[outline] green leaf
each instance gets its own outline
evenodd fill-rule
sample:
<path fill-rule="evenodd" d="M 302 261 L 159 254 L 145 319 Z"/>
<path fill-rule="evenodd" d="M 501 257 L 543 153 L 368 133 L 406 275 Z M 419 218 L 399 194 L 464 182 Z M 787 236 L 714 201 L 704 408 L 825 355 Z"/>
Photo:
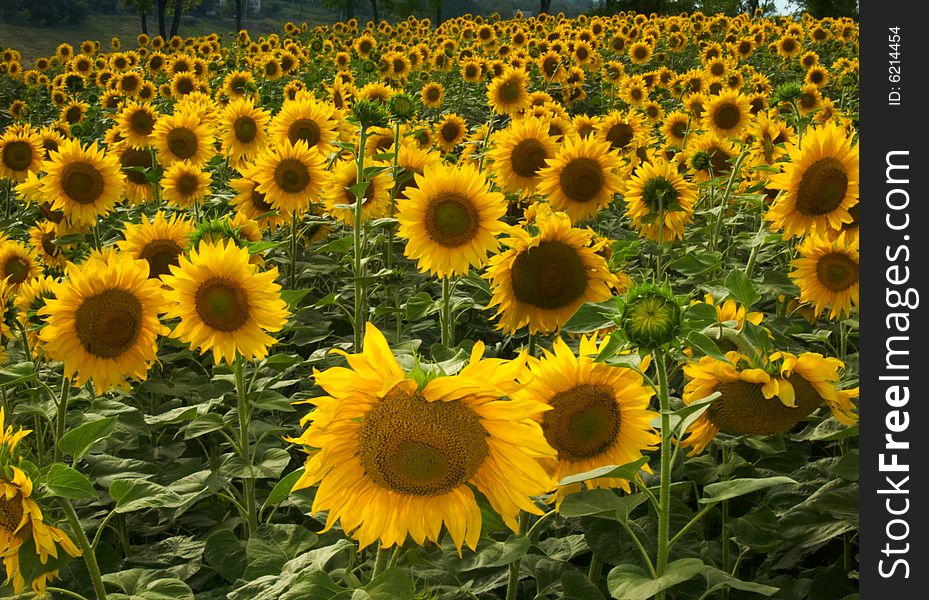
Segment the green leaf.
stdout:
<path fill-rule="evenodd" d="M 626 521 L 633 510 L 647 500 L 647 496 L 643 493 L 620 496 L 611 489 L 603 488 L 598 488 L 567 495 L 563 501 L 559 510 L 559 514 L 564 517 L 574 517 L 589 516 L 608 517 L 618 521 Z"/>
<path fill-rule="evenodd" d="M 714 358 L 721 361 L 727 362 L 728 360 L 713 340 L 706 335 L 698 331 L 692 331 L 686 336 L 686 341 L 689 346 L 698 350 L 704 355 Z"/>
<path fill-rule="evenodd" d="M 192 590 L 182 581 L 173 576 L 169 571 L 137 568 L 119 572 L 103 574 L 102 580 L 106 583 L 117 587 L 125 592 L 124 594 L 116 593 L 108 593 L 107 597 L 113 600 L 195 600 Z"/>
<path fill-rule="evenodd" d="M 607 585 L 612 597 L 621 600 L 648 600 L 660 592 L 671 588 L 692 578 L 704 570 L 705 565 L 700 558 L 684 558 L 668 564 L 665 573 L 660 577 L 653 579 L 640 567 L 628 564 L 618 566 L 611 570 L 608 576 Z"/>
<path fill-rule="evenodd" d="M 560 579 L 562 587 L 562 593 L 561 600 L 604 600 L 604 596 L 599 590 L 586 576 L 579 572 L 574 570 L 565 570 L 562 574 Z"/>
<path fill-rule="evenodd" d="M 747 309 L 756 302 L 761 299 L 752 282 L 744 272 L 734 268 L 726 277 L 724 284 L 729 291 L 731 297 L 741 304 Z"/>
<path fill-rule="evenodd" d="M 367 598 L 371 600 L 413 600 L 416 591 L 414 582 L 410 573 L 406 568 L 388 568 L 376 578 L 363 588 L 365 595 L 360 595 L 361 598 Z M 352 600 L 356 600 L 354 595 Z"/>
<path fill-rule="evenodd" d="M 619 466 L 609 465 L 598 468 L 566 477 L 557 483 L 560 487 L 602 477 L 617 478 L 632 480 L 643 466 L 648 463 L 648 457 L 643 456 L 636 461 Z"/>
<path fill-rule="evenodd" d="M 280 293 L 281 299 L 284 300 L 290 310 L 293 310 L 305 296 L 309 293 L 310 289 L 302 289 L 298 290 L 282 290 Z"/>
<path fill-rule="evenodd" d="M 188 424 L 184 430 L 184 439 L 189 440 L 223 428 L 224 424 L 223 417 L 215 413 L 207 413 L 198 417 Z"/>
<path fill-rule="evenodd" d="M 293 581 L 288 583 L 286 590 L 277 600 L 329 600 L 341 596 L 342 600 L 348 600 L 350 591 L 340 587 L 335 583 L 330 575 L 322 571 L 312 571 L 310 572 L 301 572 Z"/>
<path fill-rule="evenodd" d="M 690 276 L 702 274 L 717 268 L 720 264 L 720 258 L 719 254 L 700 252 L 702 253 L 689 253 L 673 261 L 669 264 L 669 268 L 682 274 Z"/>
<path fill-rule="evenodd" d="M 690 326 L 696 329 L 701 329 L 718 323 L 718 313 L 716 307 L 710 304 L 703 302 L 699 302 L 688 307 L 685 312 L 685 320 Z"/>
<path fill-rule="evenodd" d="M 260 525 L 249 538 L 246 545 L 246 553 L 249 563 L 243 577 L 247 579 L 254 579 L 263 575 L 280 574 L 282 567 L 290 560 L 296 557 L 316 544 L 317 536 L 304 526 L 295 524 L 265 524 Z"/>
<path fill-rule="evenodd" d="M 292 405 L 290 399 L 276 391 L 269 389 L 264 389 L 257 394 L 257 398 L 252 399 L 250 403 L 256 408 L 264 410 L 288 412 L 293 412 L 296 410 Z"/>
<path fill-rule="evenodd" d="M 710 597 L 713 592 L 729 588 L 743 591 L 756 593 L 765 596 L 770 596 L 778 592 L 780 588 L 774 587 L 753 582 L 744 581 L 734 577 L 721 570 L 706 564 L 704 567 L 704 573 L 710 586 L 704 596 Z"/>
<path fill-rule="evenodd" d="M 159 484 L 145 480 L 133 479 L 118 479 L 110 485 L 109 494 L 116 502 L 115 512 L 120 513 L 126 513 L 151 508 L 176 507 L 184 501 L 178 494 Z"/>
<path fill-rule="evenodd" d="M 203 557 L 207 564 L 231 584 L 243 575 L 248 564 L 246 553 L 246 542 L 242 540 L 231 530 L 218 530 L 208 536 L 204 548 Z"/>
<path fill-rule="evenodd" d="M 31 532 L 19 548 L 18 552 L 19 564 L 19 573 L 25 580 L 27 585 L 44 574 L 52 571 L 59 570 L 73 559 L 64 549 L 58 548 L 58 557 L 48 556 L 44 564 L 41 562 L 40 557 L 33 538 Z"/>
<path fill-rule="evenodd" d="M 75 463 L 83 457 L 95 443 L 108 437 L 114 431 L 117 420 L 114 416 L 86 423 L 64 434 L 58 442 L 59 449 L 66 455 L 72 456 Z"/>
<path fill-rule="evenodd" d="M 263 510 L 280 503 L 289 496 L 293 487 L 304 473 L 303 466 L 283 478 L 276 484 L 267 497 L 262 508 Z"/>
<path fill-rule="evenodd" d="M 527 553 L 531 545 L 529 538 L 521 535 L 511 535 L 505 542 L 494 542 L 478 551 L 475 555 L 461 562 L 460 569 L 466 571 L 483 568 L 496 568 L 505 566 L 523 558 Z"/>
<path fill-rule="evenodd" d="M 91 482 L 86 476 L 74 469 L 61 463 L 54 463 L 50 467 L 44 483 L 52 495 L 73 500 L 81 499 L 98 498 Z"/>
<path fill-rule="evenodd" d="M 407 299 L 405 304 L 406 320 L 412 322 L 418 321 L 424 317 L 437 311 L 438 310 L 436 301 L 426 292 L 420 292 Z"/>
<path fill-rule="evenodd" d="M 708 485 L 704 489 L 704 496 L 698 502 L 702 504 L 714 503 L 748 494 L 760 490 L 782 485 L 797 484 L 795 480 L 782 476 L 776 476 L 767 478 L 746 478 L 723 481 Z"/>
<path fill-rule="evenodd" d="M 614 318 L 618 318 L 619 312 L 615 300 L 611 299 L 599 304 L 586 303 L 580 307 L 564 326 L 563 330 L 568 332 L 577 333 L 586 333 L 596 331 L 605 328 L 615 326 Z"/>

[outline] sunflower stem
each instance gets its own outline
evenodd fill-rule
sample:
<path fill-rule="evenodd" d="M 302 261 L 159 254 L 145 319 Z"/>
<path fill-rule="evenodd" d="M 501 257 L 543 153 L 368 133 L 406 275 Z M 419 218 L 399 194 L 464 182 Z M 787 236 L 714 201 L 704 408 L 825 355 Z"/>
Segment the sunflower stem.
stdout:
<path fill-rule="evenodd" d="M 659 349 L 655 353 L 655 359 L 659 384 L 659 392 L 658 396 L 661 416 L 660 479 L 658 524 L 657 556 L 656 571 L 658 577 L 662 576 L 667 568 L 670 548 L 669 539 L 671 467 L 671 446 L 670 405 L 668 387 L 668 379 L 665 352 Z M 660 592 L 656 597 L 660 600 L 664 599 L 664 593 Z"/>
<path fill-rule="evenodd" d="M 508 566 L 508 578 L 505 600 L 515 600 L 517 594 L 521 563 L 521 559 L 517 559 Z M 526 533 L 530 515 L 524 511 L 520 511 L 518 518 L 518 533 Z"/>
<path fill-rule="evenodd" d="M 598 585 L 602 570 L 602 562 L 595 554 L 591 554 L 591 561 L 588 569 L 587 576 L 591 583 L 596 586 Z"/>
<path fill-rule="evenodd" d="M 355 191 L 353 239 L 353 271 L 354 291 L 353 344 L 355 353 L 362 351 L 365 319 L 362 313 L 364 305 L 363 275 L 362 208 L 364 196 L 364 192 L 359 193 Z M 356 185 L 364 182 L 364 162 L 367 133 L 366 125 L 362 124 L 359 135 L 359 144 L 356 161 Z"/>
<path fill-rule="evenodd" d="M 715 224 L 711 243 L 713 251 L 717 249 L 727 206 L 733 186 L 742 164 L 745 158 L 748 154 L 747 150 L 741 153 L 734 164 L 719 206 L 719 214 Z"/>
<path fill-rule="evenodd" d="M 451 286 L 448 276 L 442 277 L 442 301 L 441 324 L 441 340 L 444 347 L 451 348 L 454 344 L 454 324 L 452 320 Z"/>
<path fill-rule="evenodd" d="M 257 528 L 258 524 L 255 494 L 255 480 L 251 472 L 252 462 L 249 450 L 249 435 L 250 413 L 247 397 L 244 374 L 244 359 L 241 355 L 237 355 L 233 365 L 236 383 L 238 419 L 239 423 L 239 451 L 241 458 L 245 461 L 248 468 L 247 476 L 243 479 L 243 491 L 245 510 L 246 535 L 250 536 Z"/>
<path fill-rule="evenodd" d="M 388 547 L 380 546 L 378 549 L 375 559 L 375 563 L 372 574 L 372 581 L 378 577 L 387 567 L 392 552 Z"/>
<path fill-rule="evenodd" d="M 294 290 L 296 289 L 297 279 L 296 271 L 297 253 L 297 235 L 298 231 L 297 216 L 297 211 L 292 211 L 291 226 L 290 253 L 290 276 L 289 289 Z"/>
<path fill-rule="evenodd" d="M 96 596 L 98 600 L 107 600 L 107 594 L 101 577 L 101 573 L 97 562 L 94 550 L 81 526 L 79 519 L 72 505 L 68 499 L 59 497 L 58 500 L 64 511 L 67 519 L 70 525 L 78 545 L 82 549 L 84 561 L 92 581 Z"/>
<path fill-rule="evenodd" d="M 62 452 L 58 444 L 65 433 L 68 398 L 70 390 L 70 380 L 66 375 L 62 381 L 62 385 L 58 400 L 58 407 L 56 437 L 54 447 L 54 461 L 57 462 L 61 460 L 62 456 Z"/>
<path fill-rule="evenodd" d="M 527 347 L 527 353 L 529 357 L 534 357 L 537 341 L 535 333 L 530 333 L 528 338 Z"/>

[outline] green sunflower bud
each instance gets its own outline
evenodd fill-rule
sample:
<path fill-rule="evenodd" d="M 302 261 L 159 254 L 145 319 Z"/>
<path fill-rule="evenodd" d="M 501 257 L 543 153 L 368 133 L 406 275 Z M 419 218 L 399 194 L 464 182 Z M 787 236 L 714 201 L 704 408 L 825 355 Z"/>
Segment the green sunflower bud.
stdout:
<path fill-rule="evenodd" d="M 777 102 L 790 102 L 798 99 L 802 93 L 802 87 L 797 83 L 787 83 L 778 87 L 774 94 L 774 97 Z"/>
<path fill-rule="evenodd" d="M 392 115 L 397 119 L 401 121 L 408 121 L 415 117 L 416 111 L 416 106 L 412 97 L 405 93 L 399 93 L 391 96 L 389 103 L 389 108 Z"/>
<path fill-rule="evenodd" d="M 386 126 L 389 116 L 383 105 L 379 102 L 367 99 L 359 99 L 352 106 L 352 115 L 356 120 L 360 122 L 362 129 L 367 129 L 371 127 L 381 127 Z"/>
<path fill-rule="evenodd" d="M 682 308 L 669 289 L 649 284 L 642 284 L 633 288 L 627 293 L 621 319 L 623 329 L 627 338 L 641 349 L 653 349 L 671 342 L 680 332 L 682 321 Z"/>

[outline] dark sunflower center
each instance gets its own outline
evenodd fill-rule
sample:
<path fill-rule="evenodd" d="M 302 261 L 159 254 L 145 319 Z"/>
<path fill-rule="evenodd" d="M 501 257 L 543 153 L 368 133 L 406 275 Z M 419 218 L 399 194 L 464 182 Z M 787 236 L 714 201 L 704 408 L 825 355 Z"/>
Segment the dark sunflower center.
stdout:
<path fill-rule="evenodd" d="M 3 148 L 2 159 L 5 166 L 11 170 L 16 171 L 23 171 L 32 163 L 33 157 L 33 148 L 28 142 L 17 140 L 6 144 Z"/>
<path fill-rule="evenodd" d="M 418 393 L 411 394 L 394 389 L 372 410 L 363 418 L 358 454 L 366 474 L 379 486 L 397 493 L 415 496 L 441 496 L 468 482 L 482 465 L 488 454 L 487 435 L 477 415 L 459 401 L 443 401 L 429 402 Z"/>
<path fill-rule="evenodd" d="M 519 100 L 521 92 L 518 82 L 514 81 L 508 81 L 501 86 L 499 92 L 500 99 L 505 103 L 513 103 Z"/>
<path fill-rule="evenodd" d="M 75 314 L 75 326 L 77 337 L 87 352 L 99 358 L 108 359 L 116 358 L 131 348 L 139 335 L 142 325 L 142 306 L 138 298 L 126 290 L 118 289 L 111 289 L 85 299 Z"/>
<path fill-rule="evenodd" d="M 153 165 L 151 155 L 148 151 L 132 148 L 127 148 L 123 153 L 120 159 L 121 167 L 134 167 L 149 168 Z M 134 170 L 128 170 L 124 172 L 127 178 L 133 183 L 139 185 L 147 184 L 145 173 Z"/>
<path fill-rule="evenodd" d="M 295 144 L 300 140 L 305 141 L 309 147 L 315 146 L 320 142 L 321 136 L 321 130 L 317 122 L 311 119 L 297 119 L 292 123 L 288 129 L 288 138 L 291 143 Z"/>
<path fill-rule="evenodd" d="M 258 127 L 253 118 L 248 116 L 239 117 L 234 123 L 233 127 L 237 140 L 241 143 L 246 144 L 250 143 L 258 136 Z"/>
<path fill-rule="evenodd" d="M 533 247 L 519 254 L 514 261 L 512 269 L 512 279 L 513 293 L 517 300 L 538 308 L 553 310 L 567 307 L 582 298 L 587 288 L 588 276 L 585 265 L 577 250 L 571 246 L 559 241 L 542 241 L 539 246 Z"/>
<path fill-rule="evenodd" d="M 795 50 L 796 46 L 795 42 L 791 39 L 788 39 L 783 42 L 782 47 L 785 52 L 791 52 Z"/>
<path fill-rule="evenodd" d="M 28 278 L 29 270 L 29 264 L 19 256 L 11 256 L 3 267 L 3 272 L 4 278 L 8 278 L 8 281 L 12 284 L 18 284 L 23 282 Z"/>
<path fill-rule="evenodd" d="M 188 173 L 181 176 L 177 181 L 177 189 L 184 197 L 193 195 L 199 189 L 199 181 L 196 175 Z"/>
<path fill-rule="evenodd" d="M 545 168 L 545 161 L 548 155 L 544 145 L 538 139 L 530 138 L 519 142 L 513 150 L 511 156 L 511 165 L 514 172 L 521 177 L 530 178 L 535 177 L 540 169 Z"/>
<path fill-rule="evenodd" d="M 725 104 L 718 108 L 714 116 L 715 123 L 718 128 L 724 130 L 729 130 L 737 126 L 741 119 L 741 113 L 737 106 L 730 104 Z"/>
<path fill-rule="evenodd" d="M 274 174 L 275 182 L 281 189 L 287 193 L 298 193 L 304 190 L 310 184 L 310 174 L 306 166 L 300 161 L 296 159 L 284 159 L 275 169 Z"/>
<path fill-rule="evenodd" d="M 186 95 L 191 93 L 194 89 L 194 82 L 192 78 L 187 77 L 183 77 L 178 80 L 176 88 L 178 93 L 182 95 Z"/>
<path fill-rule="evenodd" d="M 148 262 L 149 266 L 149 279 L 158 279 L 161 275 L 170 274 L 170 265 L 178 266 L 179 262 L 178 256 L 182 253 L 183 249 L 175 240 L 167 239 L 157 239 L 149 242 L 143 249 L 140 257 Z"/>
<path fill-rule="evenodd" d="M 251 195 L 251 201 L 253 206 L 263 214 L 271 211 L 273 208 L 265 199 L 265 194 L 260 192 L 256 189 L 253 189 Z"/>
<path fill-rule="evenodd" d="M 811 109 L 815 107 L 817 103 L 817 99 L 815 95 L 816 94 L 804 92 L 799 98 L 799 102 L 802 107 L 807 109 Z"/>
<path fill-rule="evenodd" d="M 249 320 L 250 310 L 247 291 L 232 282 L 222 278 L 213 278 L 201 284 L 195 295 L 195 305 L 198 316 L 206 325 L 215 330 L 227 332 L 237 330 Z"/>
<path fill-rule="evenodd" d="M 80 106 L 75 106 L 70 108 L 66 111 L 65 118 L 68 123 L 74 124 L 80 121 L 82 117 L 82 112 Z"/>
<path fill-rule="evenodd" d="M 129 77 L 124 77 L 121 82 L 121 86 L 125 91 L 130 92 L 134 91 L 138 88 L 139 82 L 137 78 L 131 76 Z"/>
<path fill-rule="evenodd" d="M 633 53 L 636 59 L 641 60 L 646 58 L 648 54 L 648 49 L 643 46 L 639 46 L 634 49 Z"/>
<path fill-rule="evenodd" d="M 56 237 L 53 232 L 46 232 L 41 237 L 41 246 L 43 251 L 50 256 L 57 256 L 60 250 L 54 243 Z"/>
<path fill-rule="evenodd" d="M 845 291 L 858 282 L 859 276 L 859 265 L 846 255 L 839 253 L 830 253 L 819 258 L 816 265 L 817 277 L 822 285 L 833 292 Z"/>
<path fill-rule="evenodd" d="M 575 461 L 580 461 L 598 456 L 612 446 L 619 434 L 621 423 L 621 415 L 613 389 L 607 385 L 589 384 L 582 384 L 554 396 L 551 401 L 553 409 L 544 413 L 542 428 L 547 441 L 559 454 L 559 458 Z"/>
<path fill-rule="evenodd" d="M 431 102 L 437 102 L 441 96 L 439 88 L 434 87 L 427 89 L 426 95 L 427 99 Z"/>
<path fill-rule="evenodd" d="M 712 64 L 710 71 L 713 76 L 718 77 L 722 76 L 725 71 L 725 64 L 717 62 Z"/>
<path fill-rule="evenodd" d="M 61 186 L 66 195 L 79 204 L 92 204 L 103 194 L 105 183 L 102 176 L 93 165 L 81 162 L 74 162 L 67 165 L 63 170 L 61 177 Z"/>
<path fill-rule="evenodd" d="M 839 207 L 848 190 L 848 178 L 843 164 L 834 157 L 826 157 L 818 160 L 808 167 L 804 173 L 798 187 L 796 205 L 797 210 L 804 215 L 815 216 L 827 214 Z"/>
<path fill-rule="evenodd" d="M 21 492 L 17 492 L 13 497 L 8 499 L 5 495 L 0 496 L 0 531 L 5 531 L 11 534 L 18 528 L 22 521 L 23 516 L 22 497 Z"/>
<path fill-rule="evenodd" d="M 672 207 L 676 205 L 679 195 L 672 182 L 662 176 L 658 176 L 648 180 L 643 187 L 642 196 L 643 200 L 652 212 L 667 211 Z"/>
<path fill-rule="evenodd" d="M 738 435 L 776 435 L 790 430 L 793 426 L 813 412 L 823 401 L 814 388 L 800 375 L 794 374 L 787 380 L 793 386 L 797 408 L 789 408 L 776 398 L 766 399 L 762 392 L 762 385 L 740 381 L 716 385 L 716 390 L 722 395 L 711 403 L 706 413 L 708 419 L 723 432 Z"/>
<path fill-rule="evenodd" d="M 456 123 L 452 122 L 448 122 L 441 127 L 440 133 L 444 141 L 451 143 L 457 139 L 459 135 L 460 131 L 459 127 Z"/>
<path fill-rule="evenodd" d="M 180 159 L 188 159 L 192 157 L 197 153 L 198 147 L 198 140 L 196 134 L 186 127 L 180 127 L 171 130 L 167 136 L 167 145 L 171 153 L 176 157 Z"/>
<path fill-rule="evenodd" d="M 709 157 L 709 165 L 712 169 L 714 176 L 719 176 L 724 173 L 727 173 L 730 169 L 730 164 L 727 160 L 731 157 L 726 152 L 719 148 L 714 147 L 709 149 L 707 153 Z"/>
<path fill-rule="evenodd" d="M 590 158 L 575 158 L 564 167 L 559 177 L 560 186 L 564 194 L 572 201 L 582 203 L 590 201 L 597 197 L 603 188 L 605 183 L 604 173 L 598 161 Z"/>
<path fill-rule="evenodd" d="M 625 148 L 632 140 L 634 136 L 634 132 L 631 126 L 626 123 L 617 123 L 609 129 L 606 136 L 611 145 L 612 149 L 617 150 Z"/>
<path fill-rule="evenodd" d="M 456 192 L 443 192 L 432 199 L 426 210 L 425 219 L 425 227 L 431 239 L 442 246 L 451 248 L 460 246 L 471 241 L 477 231 L 479 224 L 479 216 L 470 198 Z"/>

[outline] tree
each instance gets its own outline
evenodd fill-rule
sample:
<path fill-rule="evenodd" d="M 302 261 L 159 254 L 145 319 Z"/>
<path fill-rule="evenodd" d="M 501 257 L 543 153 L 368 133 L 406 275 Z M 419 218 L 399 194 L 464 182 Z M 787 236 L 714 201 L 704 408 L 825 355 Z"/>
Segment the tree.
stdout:
<path fill-rule="evenodd" d="M 141 28 L 142 33 L 148 35 L 147 17 L 149 12 L 152 10 L 152 0 L 122 0 L 123 5 L 129 8 L 139 11 Z"/>
<path fill-rule="evenodd" d="M 551 0 L 540 0 L 540 8 L 539 10 L 540 14 L 549 13 L 551 5 Z"/>
<path fill-rule="evenodd" d="M 184 0 L 174 0 L 172 24 L 171 26 L 170 37 L 178 35 L 179 28 L 184 6 Z"/>
<path fill-rule="evenodd" d="M 237 35 L 242 29 L 242 17 L 244 4 L 245 0 L 235 0 L 235 23 L 236 21 L 235 29 Z"/>
<path fill-rule="evenodd" d="M 167 0 L 156 0 L 157 3 L 156 7 L 157 11 L 159 34 L 162 38 L 167 39 L 165 23 L 166 10 L 167 4 Z"/>
<path fill-rule="evenodd" d="M 858 18 L 859 14 L 858 4 L 857 0 L 791 0 L 791 3 L 797 6 L 803 11 L 818 19 L 826 17 L 847 17 Z"/>

